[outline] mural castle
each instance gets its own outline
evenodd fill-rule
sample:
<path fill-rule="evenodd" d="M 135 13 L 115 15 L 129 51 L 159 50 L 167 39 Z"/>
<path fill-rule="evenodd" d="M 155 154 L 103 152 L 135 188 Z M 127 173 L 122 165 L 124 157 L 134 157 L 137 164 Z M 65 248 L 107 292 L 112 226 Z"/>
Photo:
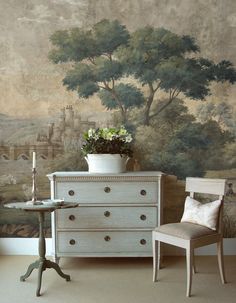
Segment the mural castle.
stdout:
<path fill-rule="evenodd" d="M 33 151 L 36 151 L 37 155 L 37 158 L 48 160 L 54 159 L 58 154 L 62 154 L 69 151 L 76 151 L 80 150 L 82 142 L 82 134 L 90 128 L 95 128 L 96 124 L 94 121 L 82 120 L 79 114 L 74 112 L 72 105 L 69 105 L 64 108 L 61 111 L 58 121 L 49 124 L 48 126 L 47 133 L 40 132 L 36 135 L 36 139 L 34 143 L 32 143 L 21 145 L 0 145 L 0 159 L 5 160 L 17 160 L 21 159 L 25 160 L 29 160 Z"/>

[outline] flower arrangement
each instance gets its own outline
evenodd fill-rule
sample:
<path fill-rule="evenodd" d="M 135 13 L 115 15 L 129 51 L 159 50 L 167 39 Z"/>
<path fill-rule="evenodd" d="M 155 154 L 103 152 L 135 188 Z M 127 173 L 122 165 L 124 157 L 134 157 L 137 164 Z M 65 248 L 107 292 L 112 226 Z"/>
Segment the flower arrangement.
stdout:
<path fill-rule="evenodd" d="M 90 129 L 86 132 L 85 132 L 83 136 L 85 141 L 83 144 L 81 149 L 84 156 L 88 154 L 115 154 L 126 155 L 131 158 L 133 153 L 131 147 L 131 143 L 133 139 L 131 134 L 126 130 L 124 126 L 119 127 L 121 128 L 110 127 L 112 128 L 104 128 Z"/>

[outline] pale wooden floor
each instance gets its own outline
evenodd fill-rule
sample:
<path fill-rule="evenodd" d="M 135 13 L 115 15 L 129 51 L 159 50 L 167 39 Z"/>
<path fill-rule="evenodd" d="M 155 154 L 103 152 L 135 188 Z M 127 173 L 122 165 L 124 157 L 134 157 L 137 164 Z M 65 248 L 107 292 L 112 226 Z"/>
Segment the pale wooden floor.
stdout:
<path fill-rule="evenodd" d="M 164 261 L 165 268 L 161 270 L 159 275 L 160 281 L 156 283 L 152 283 L 152 259 L 124 258 L 88 259 L 90 258 L 62 258 L 60 263 L 64 272 L 71 275 L 72 281 L 67 282 L 56 274 L 55 270 L 47 269 L 43 274 L 43 279 L 41 291 L 43 296 L 37 298 L 35 295 L 37 279 L 37 273 L 35 270 L 25 282 L 19 282 L 20 275 L 24 273 L 30 263 L 37 258 L 33 256 L 0 256 L 0 303 L 30 303 L 34 302 L 67 303 L 153 303 L 182 303 L 186 302 L 203 303 L 230 303 L 235 302 L 236 294 L 236 256 L 225 256 L 227 284 L 223 286 L 220 281 L 220 277 L 218 271 L 216 256 L 200 257 L 196 257 L 196 263 L 198 272 L 193 278 L 193 287 L 192 292 L 193 296 L 190 298 L 185 298 L 186 282 L 185 261 L 184 257 L 166 257 Z"/>

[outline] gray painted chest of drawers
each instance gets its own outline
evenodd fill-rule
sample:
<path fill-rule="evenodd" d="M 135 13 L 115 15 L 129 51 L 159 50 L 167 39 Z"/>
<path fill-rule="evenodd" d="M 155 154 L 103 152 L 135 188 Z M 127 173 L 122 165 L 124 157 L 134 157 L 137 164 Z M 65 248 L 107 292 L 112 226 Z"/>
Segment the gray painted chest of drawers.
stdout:
<path fill-rule="evenodd" d="M 58 210 L 52 213 L 52 226 L 53 256 L 56 261 L 61 257 L 70 256 L 77 257 L 81 256 L 90 257 L 115 257 L 128 256 L 132 257 L 145 256 L 152 256 L 152 246 L 151 231 L 157 226 L 161 224 L 162 218 L 162 189 L 163 173 L 153 171 L 151 172 L 128 172 L 120 174 L 93 174 L 86 172 L 56 172 L 48 175 L 51 187 L 51 199 L 59 199 L 63 198 L 66 202 L 76 202 L 80 204 L 77 208 Z"/>

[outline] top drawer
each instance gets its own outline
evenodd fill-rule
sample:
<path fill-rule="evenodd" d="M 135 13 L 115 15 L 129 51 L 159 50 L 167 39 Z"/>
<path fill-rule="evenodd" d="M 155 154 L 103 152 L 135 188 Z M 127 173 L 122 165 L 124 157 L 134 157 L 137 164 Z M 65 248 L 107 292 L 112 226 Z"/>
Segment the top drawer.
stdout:
<path fill-rule="evenodd" d="M 55 198 L 63 199 L 67 202 L 90 203 L 153 203 L 157 203 L 158 199 L 158 182 L 55 182 Z"/>

